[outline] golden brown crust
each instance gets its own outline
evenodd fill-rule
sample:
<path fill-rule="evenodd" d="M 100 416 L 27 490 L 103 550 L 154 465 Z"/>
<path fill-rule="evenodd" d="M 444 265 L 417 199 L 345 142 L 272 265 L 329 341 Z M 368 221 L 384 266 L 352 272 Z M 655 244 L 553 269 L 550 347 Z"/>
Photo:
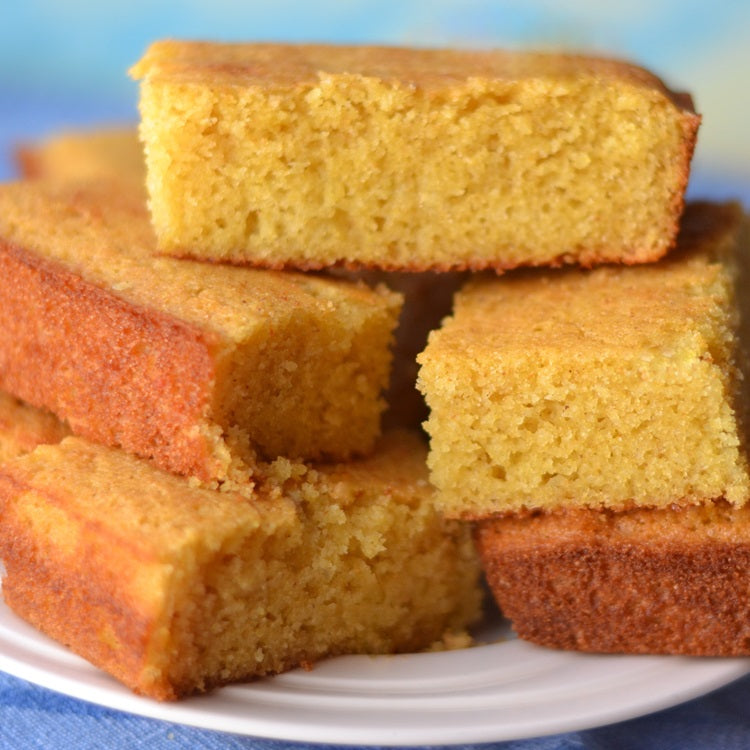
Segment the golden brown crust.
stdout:
<path fill-rule="evenodd" d="M 35 406 L 47 408 L 68 422 L 76 433 L 105 444 L 118 445 L 178 473 L 191 474 L 208 479 L 211 475 L 211 448 L 194 427 L 206 414 L 214 366 L 212 348 L 216 344 L 207 333 L 166 315 L 128 303 L 66 269 L 18 247 L 0 241 L 0 268 L 5 287 L 0 314 L 0 386 Z M 46 325 L 52 314 L 58 325 Z"/>
<path fill-rule="evenodd" d="M 37 150 L 32 147 L 26 146 L 18 146 L 14 152 L 14 156 L 17 167 L 21 175 L 27 179 L 35 179 L 40 177 L 43 173 L 42 167 Z"/>
<path fill-rule="evenodd" d="M 109 672 L 133 690 L 161 700 L 177 698 L 172 688 L 165 680 L 143 683 L 142 674 L 147 658 L 147 648 L 155 622 L 151 612 L 139 611 L 138 602 L 125 602 L 120 585 L 142 561 L 143 549 L 131 550 L 132 555 L 121 555 L 121 540 L 116 544 L 109 544 L 105 528 L 87 529 L 84 519 L 80 519 L 82 533 L 87 535 L 87 543 L 79 543 L 76 548 L 85 558 L 78 567 L 73 567 L 43 535 L 34 534 L 33 526 L 20 514 L 13 498 L 29 489 L 22 478 L 16 479 L 10 469 L 0 477 L 0 513 L 3 519 L 3 562 L 7 571 L 3 582 L 3 598 L 10 608 L 36 628 L 68 647 L 98 667 Z M 44 500 L 54 506 L 66 504 L 49 493 Z"/>
<path fill-rule="evenodd" d="M 141 694 L 166 701 L 228 682 L 251 679 L 339 653 L 387 653 L 424 649 L 452 630 L 462 630 L 478 616 L 480 597 L 477 585 L 478 563 L 467 528 L 446 522 L 434 509 L 424 463 L 424 447 L 416 436 L 392 432 L 370 459 L 329 467 L 277 466 L 278 476 L 247 496 L 196 488 L 183 478 L 167 474 L 126 453 L 71 436 L 57 446 L 45 446 L 0 468 L 0 552 L 7 569 L 2 591 L 9 605 L 22 617 Z"/>
<path fill-rule="evenodd" d="M 495 271 L 498 275 L 519 268 L 561 268 L 573 264 L 586 268 L 591 268 L 609 263 L 630 266 L 659 261 L 675 245 L 676 240 L 670 244 L 647 251 L 639 247 L 623 250 L 619 248 L 613 253 L 604 248 L 597 250 L 588 249 L 579 254 L 571 253 L 561 254 L 555 258 L 538 262 L 531 259 L 523 263 L 510 262 L 489 258 L 477 258 L 471 261 L 458 261 L 450 263 L 390 263 L 386 261 L 369 262 L 341 259 L 333 264 L 311 260 L 275 261 L 266 258 L 236 257 L 221 258 L 221 262 L 240 267 L 244 266 L 276 271 L 291 272 L 295 271 L 308 272 L 339 270 L 350 272 L 366 272 L 373 271 L 415 273 L 434 273 Z M 172 257 L 209 262 L 217 262 L 198 252 L 192 252 L 188 247 L 177 250 L 170 249 L 168 255 Z M 676 238 L 680 215 L 685 203 L 681 201 L 673 207 L 675 213 L 674 234 Z M 688 177 L 686 172 L 685 183 Z"/>
<path fill-rule="evenodd" d="M 734 656 L 750 654 L 750 599 L 747 588 L 747 571 L 750 564 L 750 510 L 729 508 L 722 500 L 703 506 L 657 510 L 638 510 L 621 513 L 587 510 L 484 521 L 476 527 L 476 541 L 494 598 L 521 638 L 552 648 L 608 653 Z"/>
<path fill-rule="evenodd" d="M 418 49 L 392 46 L 258 43 L 236 43 L 222 44 L 200 41 L 161 40 L 153 43 L 144 56 L 129 72 L 134 78 L 168 79 L 190 82 L 202 81 L 208 78 L 223 84 L 266 86 L 290 86 L 314 83 L 323 75 L 354 75 L 370 77 L 436 92 L 465 78 L 489 78 L 511 80 L 529 77 L 554 77 L 562 79 L 578 76 L 598 77 L 658 90 L 669 96 L 677 106 L 692 112 L 692 102 L 687 95 L 670 91 L 659 78 L 643 68 L 621 60 L 576 54 L 497 50 Z"/>
<path fill-rule="evenodd" d="M 166 254 L 247 264 L 265 268 L 313 270 L 333 266 L 409 271 L 506 269 L 534 265 L 642 263 L 658 259 L 673 246 L 699 120 L 687 95 L 673 93 L 648 71 L 619 61 L 560 54 L 313 45 L 223 44 L 165 41 L 154 44 L 131 72 L 142 80 L 141 135 L 146 148 L 152 215 L 160 250 Z M 198 150 L 207 156 L 198 162 L 182 157 Z"/>

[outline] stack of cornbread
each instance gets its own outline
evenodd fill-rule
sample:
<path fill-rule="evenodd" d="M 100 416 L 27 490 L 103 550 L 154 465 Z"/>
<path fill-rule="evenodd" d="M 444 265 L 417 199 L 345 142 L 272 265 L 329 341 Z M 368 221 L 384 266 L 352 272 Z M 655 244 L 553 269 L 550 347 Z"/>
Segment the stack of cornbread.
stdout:
<path fill-rule="evenodd" d="M 748 550 L 742 508 L 750 490 L 745 443 L 738 303 L 733 293 L 742 265 L 741 215 L 733 206 L 689 206 L 677 239 L 698 120 L 687 97 L 673 94 L 647 72 L 623 63 L 575 56 L 334 47 L 159 42 L 132 71 L 140 79 L 145 175 L 133 133 L 59 138 L 20 153 L 27 181 L 0 187 L 0 256 L 6 282 L 0 296 L 0 386 L 8 392 L 7 453 L 30 453 L 5 462 L 0 471 L 0 552 L 5 563 L 4 598 L 17 613 L 139 692 L 164 700 L 339 654 L 425 649 L 476 621 L 480 602 L 473 532 L 495 597 L 522 636 L 553 646 L 600 650 L 711 653 L 745 652 L 742 561 Z M 415 425 L 423 407 L 413 387 L 416 356 L 431 328 L 452 311 L 421 354 L 419 384 L 429 407 L 430 458 Z M 388 350 L 402 305 L 394 364 Z"/>

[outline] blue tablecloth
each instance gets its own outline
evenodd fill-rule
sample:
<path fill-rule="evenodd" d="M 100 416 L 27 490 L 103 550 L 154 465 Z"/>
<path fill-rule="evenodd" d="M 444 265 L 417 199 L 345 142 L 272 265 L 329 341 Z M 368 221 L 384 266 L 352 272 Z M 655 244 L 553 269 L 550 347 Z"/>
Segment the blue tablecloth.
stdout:
<path fill-rule="evenodd" d="M 135 716 L 72 699 L 0 672 L 0 748 L 26 750 L 102 750 L 108 748 L 135 750 L 276 750 L 332 747 L 253 738 L 193 728 Z M 750 748 L 750 675 L 709 695 L 674 708 L 637 719 L 606 727 L 568 734 L 491 744 L 458 746 L 463 747 L 501 748 L 505 750 L 615 750 L 619 748 L 642 748 L 650 750 L 729 750 Z"/>

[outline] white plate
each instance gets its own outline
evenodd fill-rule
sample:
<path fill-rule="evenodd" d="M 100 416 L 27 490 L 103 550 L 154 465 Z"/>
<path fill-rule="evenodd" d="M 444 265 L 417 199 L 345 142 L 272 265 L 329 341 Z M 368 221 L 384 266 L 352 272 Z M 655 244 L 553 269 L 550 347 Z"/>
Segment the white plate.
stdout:
<path fill-rule="evenodd" d="M 398 745 L 469 743 L 506 740 L 582 729 L 630 718 L 683 702 L 727 683 L 750 671 L 750 659 L 694 659 L 678 657 L 625 657 L 584 655 L 547 650 L 513 639 L 505 623 L 498 623 L 479 635 L 501 641 L 458 651 L 379 657 L 342 657 L 321 662 L 310 672 L 299 670 L 253 683 L 222 688 L 214 693 L 168 704 L 140 698 L 103 673 L 30 627 L 0 602 L 0 670 L 79 699 L 140 715 L 189 725 L 261 737 L 324 743 Z"/>

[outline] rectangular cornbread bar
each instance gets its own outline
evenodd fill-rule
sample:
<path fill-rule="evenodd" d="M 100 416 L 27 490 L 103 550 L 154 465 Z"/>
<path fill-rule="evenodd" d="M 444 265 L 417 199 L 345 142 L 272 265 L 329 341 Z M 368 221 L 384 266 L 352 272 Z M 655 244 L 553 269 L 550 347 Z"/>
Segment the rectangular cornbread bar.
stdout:
<path fill-rule="evenodd" d="M 636 506 L 664 507 L 721 498 L 742 506 L 750 494 L 747 454 L 747 378 L 738 339 L 739 312 L 734 285 L 747 285 L 748 232 L 738 205 L 695 204 L 688 207 L 677 251 L 660 263 L 642 267 L 560 271 L 546 276 L 535 272 L 471 283 L 457 294 L 453 315 L 433 334 L 420 358 L 419 385 L 432 412 L 425 426 L 431 438 L 429 464 L 441 508 L 451 517 L 481 518 L 498 513 L 580 507 L 621 509 Z"/>
<path fill-rule="evenodd" d="M 388 433 L 372 458 L 310 470 L 282 459 L 274 465 L 275 476 L 252 497 L 192 487 L 188 480 L 163 472 L 142 459 L 71 436 L 57 446 L 45 446 L 0 468 L 0 553 L 7 571 L 2 590 L 7 604 L 20 616 L 139 693 L 166 701 L 229 682 L 278 672 L 336 654 L 409 652 L 429 647 L 449 633 L 464 628 L 478 616 L 480 600 L 476 554 L 466 526 L 444 520 L 433 507 L 422 441 L 406 432 Z"/>
<path fill-rule="evenodd" d="M 521 638 L 552 648 L 604 653 L 679 654 L 699 656 L 750 656 L 750 597 L 746 578 L 750 565 L 750 507 L 733 507 L 722 500 L 694 506 L 612 512 L 607 510 L 577 509 L 563 512 L 530 514 L 480 521 L 475 535 L 488 582 L 502 611 Z"/>
<path fill-rule="evenodd" d="M 267 266 L 312 269 L 335 265 L 414 270 L 472 269 L 612 261 L 635 263 L 655 260 L 673 246 L 699 120 L 686 96 L 673 94 L 648 71 L 620 62 L 572 55 L 360 47 L 160 41 L 152 45 L 131 73 L 141 81 L 141 135 L 145 145 L 151 210 L 160 250 L 169 254 Z"/>
<path fill-rule="evenodd" d="M 67 420 L 76 434 L 150 458 L 167 470 L 211 480 L 224 478 L 236 457 L 247 462 L 279 455 L 336 460 L 371 451 L 377 436 L 391 358 L 389 346 L 401 299 L 391 292 L 345 281 L 153 257 L 154 239 L 143 202 L 116 183 L 55 184 L 35 182 L 0 185 L 0 387 Z"/>

